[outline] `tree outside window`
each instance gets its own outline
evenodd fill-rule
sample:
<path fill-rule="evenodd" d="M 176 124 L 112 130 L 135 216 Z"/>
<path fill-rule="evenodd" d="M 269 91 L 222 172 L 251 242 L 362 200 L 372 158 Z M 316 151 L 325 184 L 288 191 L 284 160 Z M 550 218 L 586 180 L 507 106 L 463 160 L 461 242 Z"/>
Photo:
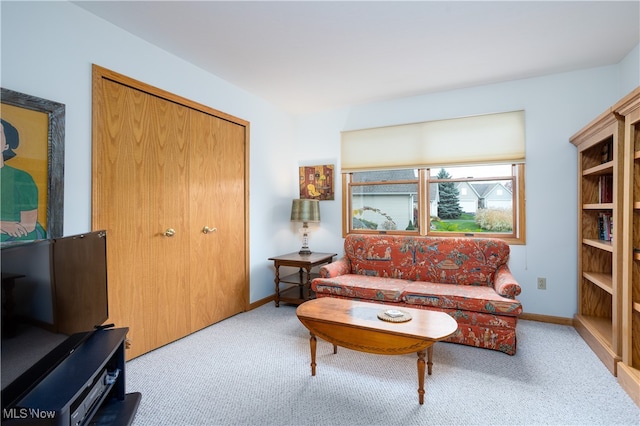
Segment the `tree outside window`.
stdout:
<path fill-rule="evenodd" d="M 463 214 L 459 201 L 459 191 L 454 182 L 443 182 L 438 184 L 438 189 L 439 197 L 437 213 L 438 217 L 442 219 L 458 219 Z M 450 179 L 451 177 L 446 171 L 445 169 L 441 169 L 437 176 L 438 179 Z"/>

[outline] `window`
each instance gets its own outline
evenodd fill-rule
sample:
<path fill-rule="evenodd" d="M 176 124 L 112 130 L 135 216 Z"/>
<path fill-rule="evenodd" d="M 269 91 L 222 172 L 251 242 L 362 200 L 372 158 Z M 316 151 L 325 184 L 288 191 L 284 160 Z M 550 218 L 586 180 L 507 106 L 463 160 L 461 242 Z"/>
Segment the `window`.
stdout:
<path fill-rule="evenodd" d="M 368 233 L 409 234 L 443 236 L 480 236 L 501 238 L 512 244 L 525 244 L 524 223 L 524 164 L 518 164 L 457 167 L 441 167 L 344 173 L 343 180 L 346 197 L 345 233 Z"/>
<path fill-rule="evenodd" d="M 343 233 L 388 233 L 449 236 L 478 235 L 501 238 L 512 244 L 525 244 L 524 212 L 525 111 L 508 112 L 356 130 L 343 131 L 341 135 L 341 164 L 343 179 Z"/>
<path fill-rule="evenodd" d="M 417 170 L 387 170 L 383 171 L 363 172 L 350 174 L 350 209 L 350 230 L 357 231 L 387 231 L 391 232 L 404 230 L 415 231 L 418 218 L 418 193 L 419 183 Z"/>
<path fill-rule="evenodd" d="M 438 235 L 478 235 L 496 237 L 512 240 L 518 240 L 520 232 L 519 212 L 524 211 L 518 202 L 522 186 L 518 180 L 518 170 L 524 166 L 510 165 L 491 165 L 487 166 L 447 167 L 427 169 L 428 204 L 426 218 L 427 234 Z"/>

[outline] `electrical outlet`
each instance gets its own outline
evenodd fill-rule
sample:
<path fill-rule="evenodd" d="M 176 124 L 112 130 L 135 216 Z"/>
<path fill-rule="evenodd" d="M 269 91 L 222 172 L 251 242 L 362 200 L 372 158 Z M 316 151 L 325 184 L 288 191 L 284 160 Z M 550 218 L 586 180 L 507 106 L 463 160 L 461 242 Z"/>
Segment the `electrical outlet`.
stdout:
<path fill-rule="evenodd" d="M 537 288 L 542 290 L 546 290 L 546 278 L 540 277 L 538 278 L 537 279 Z"/>

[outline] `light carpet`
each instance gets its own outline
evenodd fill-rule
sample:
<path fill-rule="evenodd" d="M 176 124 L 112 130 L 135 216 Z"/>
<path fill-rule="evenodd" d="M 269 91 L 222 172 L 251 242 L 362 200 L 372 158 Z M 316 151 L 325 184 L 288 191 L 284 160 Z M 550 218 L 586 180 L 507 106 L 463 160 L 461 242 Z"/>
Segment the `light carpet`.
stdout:
<path fill-rule="evenodd" d="M 416 355 L 389 356 L 368 354 L 341 348 L 334 355 L 332 345 L 318 339 L 317 376 L 311 377 L 309 333 L 296 317 L 295 306 L 267 304 L 249 312 L 240 314 L 128 362 L 127 367 L 127 392 L 142 392 L 142 400 L 133 426 L 162 425 L 546 425 L 640 425 L 640 410 L 572 327 L 529 321 L 518 322 L 518 350 L 514 357 L 494 351 L 441 342 L 434 346 L 433 374 L 425 379 L 425 405 L 418 405 Z"/>

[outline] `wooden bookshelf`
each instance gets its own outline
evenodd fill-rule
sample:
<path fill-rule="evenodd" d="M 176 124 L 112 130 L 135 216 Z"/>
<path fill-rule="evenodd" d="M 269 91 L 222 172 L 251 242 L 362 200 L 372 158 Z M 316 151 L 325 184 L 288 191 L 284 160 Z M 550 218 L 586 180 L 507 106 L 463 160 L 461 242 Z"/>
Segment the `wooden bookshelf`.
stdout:
<path fill-rule="evenodd" d="M 622 239 L 623 249 L 622 254 L 621 321 L 621 360 L 618 364 L 618 381 L 640 408 L 640 87 L 615 105 L 612 110 L 624 118 L 623 189 Z"/>
<path fill-rule="evenodd" d="M 640 407 L 640 87 L 639 87 L 602 114 L 569 140 L 578 148 L 578 195 L 579 199 L 578 228 L 579 235 L 578 242 L 578 311 L 574 319 L 576 329 L 636 403 Z M 603 223 L 611 226 L 603 229 Z"/>
<path fill-rule="evenodd" d="M 578 214 L 578 311 L 574 319 L 576 329 L 613 375 L 617 375 L 617 364 L 622 358 L 622 316 L 621 305 L 622 241 L 621 234 L 623 190 L 622 182 L 624 138 L 624 120 L 610 108 L 569 139 L 578 148 L 578 204 L 580 208 Z M 603 200 L 603 184 L 606 180 L 607 193 Z M 603 232 L 604 217 L 609 227 Z"/>

